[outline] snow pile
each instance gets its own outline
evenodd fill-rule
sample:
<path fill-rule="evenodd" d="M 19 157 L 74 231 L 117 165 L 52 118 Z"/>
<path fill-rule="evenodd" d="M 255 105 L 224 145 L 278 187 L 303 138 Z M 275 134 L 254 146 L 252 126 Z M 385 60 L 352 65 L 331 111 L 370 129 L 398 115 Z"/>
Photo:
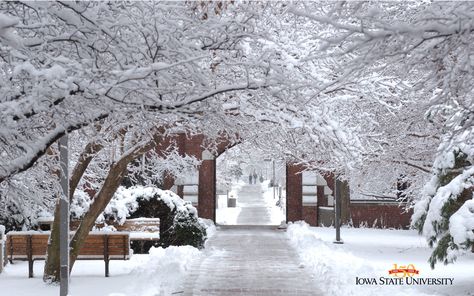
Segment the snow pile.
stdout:
<path fill-rule="evenodd" d="M 114 260 L 110 262 L 111 277 L 104 278 L 104 263 L 100 260 L 81 260 L 77 261 L 71 275 L 70 295 L 77 296 L 146 296 L 181 295 L 186 274 L 193 260 L 200 257 L 202 253 L 198 249 L 188 246 L 173 247 L 164 248 L 150 248 L 150 254 L 135 254 L 128 260 Z M 44 261 L 38 261 L 34 263 L 35 278 L 27 279 L 28 262 L 18 261 L 13 264 L 8 264 L 0 275 L 0 295 L 29 295 L 42 296 L 59 295 L 59 286 L 44 284 L 41 275 L 44 268 Z"/>
<path fill-rule="evenodd" d="M 218 195 L 218 207 L 216 211 L 216 220 L 217 224 L 222 225 L 236 225 L 238 216 L 240 215 L 241 209 L 238 205 L 239 197 L 239 193 L 242 187 L 247 184 L 241 180 L 231 184 L 231 189 L 228 193 L 228 195 Z M 227 207 L 228 198 L 235 198 L 237 201 L 237 207 Z"/>
<path fill-rule="evenodd" d="M 139 295 L 144 296 L 167 295 L 171 295 L 175 293 L 181 293 L 183 290 L 183 284 L 184 276 L 189 267 L 192 260 L 202 255 L 201 252 L 196 248 L 189 246 L 171 246 L 167 248 L 151 248 L 149 252 L 149 256 L 131 257 L 136 260 L 133 264 L 138 264 L 131 273 L 136 278 L 133 282 L 134 292 L 129 294 L 115 294 L 116 296 L 121 295 Z"/>
<path fill-rule="evenodd" d="M 278 188 L 274 188 L 269 186 L 271 180 L 267 180 L 261 183 L 263 197 L 268 207 L 268 210 L 271 218 L 272 224 L 278 225 L 286 220 L 286 203 L 285 205 L 286 199 L 284 198 L 278 201 Z M 275 199 L 274 199 L 274 189 L 275 191 Z"/>
<path fill-rule="evenodd" d="M 309 269 L 320 286 L 322 291 L 325 291 L 329 295 L 362 295 L 366 296 L 391 295 L 407 295 L 407 290 L 403 291 L 396 287 L 386 286 L 376 286 L 356 285 L 356 277 L 363 278 L 370 278 L 383 276 L 387 276 L 387 270 L 354 255 L 346 250 L 341 246 L 323 241 L 315 232 L 310 229 L 309 225 L 303 222 L 298 222 L 289 225 L 287 231 L 287 236 L 289 237 L 291 245 L 295 248 L 302 262 L 300 266 Z"/>
<path fill-rule="evenodd" d="M 204 225 L 204 226 L 206 230 L 206 238 L 208 239 L 212 237 L 216 232 L 217 231 L 215 223 L 211 220 L 209 219 L 199 218 L 199 220 L 200 224 Z"/>

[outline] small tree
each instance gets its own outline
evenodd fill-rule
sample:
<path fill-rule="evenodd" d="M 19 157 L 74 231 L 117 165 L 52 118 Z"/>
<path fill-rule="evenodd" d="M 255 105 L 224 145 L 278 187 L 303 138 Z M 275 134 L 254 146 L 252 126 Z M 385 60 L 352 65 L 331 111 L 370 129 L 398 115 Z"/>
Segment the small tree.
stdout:
<path fill-rule="evenodd" d="M 474 244 L 474 224 L 471 219 L 474 215 L 474 208 L 472 203 L 472 199 L 474 190 L 474 172 L 472 159 L 460 147 L 456 147 L 448 154 L 438 158 L 438 160 L 435 164 L 436 169 L 431 181 L 424 187 L 424 195 L 422 199 L 415 207 L 415 212 L 412 218 L 412 224 L 423 234 L 428 238 L 429 245 L 434 248 L 429 260 L 432 269 L 438 261 L 447 264 L 453 262 L 462 250 L 470 250 Z"/>

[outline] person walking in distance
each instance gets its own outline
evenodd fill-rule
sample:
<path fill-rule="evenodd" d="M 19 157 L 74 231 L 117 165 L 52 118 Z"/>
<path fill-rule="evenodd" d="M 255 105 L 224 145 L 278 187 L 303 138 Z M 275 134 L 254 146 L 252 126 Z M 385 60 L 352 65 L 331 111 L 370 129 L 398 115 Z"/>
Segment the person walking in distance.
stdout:
<path fill-rule="evenodd" d="M 253 177 L 253 184 L 256 184 L 258 176 L 257 175 L 255 171 L 254 170 Z"/>

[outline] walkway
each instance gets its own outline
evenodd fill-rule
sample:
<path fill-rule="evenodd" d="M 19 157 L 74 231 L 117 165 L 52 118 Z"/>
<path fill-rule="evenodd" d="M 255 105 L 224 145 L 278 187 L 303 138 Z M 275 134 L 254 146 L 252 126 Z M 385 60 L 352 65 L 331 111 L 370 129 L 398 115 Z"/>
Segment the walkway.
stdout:
<path fill-rule="evenodd" d="M 237 219 L 237 226 L 220 226 L 215 235 L 207 241 L 204 254 L 193 263 L 186 279 L 183 295 L 221 296 L 234 295 L 277 295 L 285 296 L 298 295 L 323 295 L 316 287 L 316 282 L 300 263 L 298 256 L 289 244 L 283 230 L 278 230 L 276 226 L 264 226 L 273 224 L 271 212 L 262 195 L 260 184 L 243 186 L 238 194 L 238 206 L 242 208 Z"/>
<path fill-rule="evenodd" d="M 316 286 L 316 282 L 306 270 L 300 266 L 298 256 L 289 244 L 283 231 L 263 226 L 223 226 L 207 243 L 204 255 L 193 264 L 185 282 L 184 295 L 218 295 L 222 296 L 231 295 L 323 295 Z"/>
<path fill-rule="evenodd" d="M 239 215 L 237 218 L 236 223 L 238 225 L 278 225 L 282 221 L 278 221 L 278 223 L 274 223 L 271 217 L 269 205 L 265 201 L 262 195 L 262 188 L 260 184 L 256 184 L 254 185 L 245 185 L 239 190 L 238 195 L 237 206 L 241 208 Z"/>

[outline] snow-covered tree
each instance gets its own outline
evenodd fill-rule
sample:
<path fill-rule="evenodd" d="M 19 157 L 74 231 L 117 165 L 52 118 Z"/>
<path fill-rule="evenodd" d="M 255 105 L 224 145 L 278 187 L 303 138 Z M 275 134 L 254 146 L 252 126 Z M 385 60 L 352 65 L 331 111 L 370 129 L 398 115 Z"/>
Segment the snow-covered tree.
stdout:
<path fill-rule="evenodd" d="M 430 258 L 430 263 L 433 268 L 438 260 L 446 264 L 454 261 L 459 255 L 471 250 L 474 245 L 474 209 L 473 198 L 474 186 L 473 147 L 470 143 L 472 136 L 466 133 L 466 142 L 453 145 L 447 141 L 450 150 L 446 151 L 444 147 L 439 148 L 443 151 L 434 162 L 434 173 L 431 179 L 423 189 L 421 200 L 416 204 L 414 214 L 412 218 L 414 226 L 424 235 L 428 238 L 428 243 L 435 248 Z"/>
<path fill-rule="evenodd" d="M 433 177 L 423 190 L 423 197 L 415 208 L 414 223 L 427 237 L 434 250 L 430 260 L 433 267 L 437 261 L 452 262 L 456 250 L 469 249 L 472 245 L 473 224 L 472 197 L 472 117 L 473 73 L 470 61 L 473 52 L 471 45 L 474 36 L 471 29 L 474 19 L 474 5 L 469 2 L 409 2 L 405 3 L 383 2 L 336 2 L 305 9 L 306 3 L 300 3 L 290 8 L 291 13 L 320 25 L 324 29 L 312 36 L 321 41 L 320 49 L 325 49 L 322 59 L 335 62 L 337 75 L 334 80 L 335 85 L 351 86 L 364 81 L 380 91 L 372 94 L 379 102 L 378 109 L 382 106 L 395 115 L 392 120 L 376 129 L 380 132 L 379 140 L 387 142 L 383 157 L 374 157 L 383 163 L 398 162 L 420 170 L 412 179 L 426 180 L 426 163 L 431 161 Z M 401 132 L 399 136 L 391 130 L 395 126 L 395 132 Z M 367 92 L 361 92 L 361 96 L 367 96 Z M 414 121 L 409 118 L 415 113 Z M 398 121 L 402 124 L 392 124 Z"/>
<path fill-rule="evenodd" d="M 88 126 L 105 124 L 79 154 L 76 166 L 81 173 L 72 175 L 73 188 L 77 186 L 91 161 L 99 152 L 110 151 L 115 154 L 117 149 L 103 148 L 125 138 L 109 168 L 94 162 L 97 174 L 85 180 L 90 183 L 98 182 L 97 176 L 107 176 L 97 188 L 96 196 L 72 242 L 72 260 L 95 219 L 107 204 L 122 179 L 130 163 L 155 147 L 164 136 L 159 127 L 185 125 L 187 129 L 193 129 L 192 120 L 212 113 L 203 102 L 220 99 L 222 94 L 245 90 L 258 89 L 266 85 L 265 72 L 256 70 L 266 65 L 255 65 L 242 59 L 235 49 L 241 39 L 248 35 L 245 20 L 235 19 L 231 10 L 225 13 L 217 10 L 205 16 L 201 8 L 192 7 L 191 3 L 117 2 L 112 3 L 92 2 L 42 2 L 28 3 L 6 2 L 0 4 L 1 17 L 2 65 L 2 126 L 2 156 L 5 161 L 0 170 L 0 181 L 7 181 L 32 168 L 60 137 Z M 216 66 L 232 56 L 241 63 L 222 73 L 216 73 Z M 55 276 L 48 272 L 45 277 Z"/>
<path fill-rule="evenodd" d="M 30 192 L 36 191 L 45 172 L 51 175 L 51 186 L 45 189 L 57 197 L 58 160 L 54 143 L 63 135 L 70 134 L 71 200 L 78 191 L 76 205 L 89 205 L 81 215 L 82 223 L 71 243 L 72 264 L 83 240 L 126 176 L 148 185 L 157 182 L 165 171 L 179 174 L 197 162 L 192 159 L 184 159 L 172 149 L 161 155 L 152 152 L 167 137 L 175 132 L 202 133 L 210 139 L 205 145 L 212 152 L 216 152 L 214 140 L 226 135 L 230 140 L 253 145 L 268 157 L 302 163 L 311 168 L 345 174 L 355 186 L 368 183 L 366 176 L 385 183 L 382 194 L 394 195 L 390 185 L 405 177 L 413 196 L 429 174 L 435 154 L 443 158 L 459 147 L 459 142 L 471 142 L 471 117 L 469 52 L 471 3 L 408 4 L 367 2 L 289 3 L 281 2 L 73 2 L 0 2 L 0 108 L 1 112 L 0 153 L 4 161 L 0 166 L 0 196 L 10 193 L 15 184 L 33 180 Z M 48 257 L 46 276 L 57 280 L 58 263 Z M 87 201 L 81 191 L 93 192 L 93 198 Z M 57 227 L 53 227 L 52 242 L 57 242 Z M 465 214 L 451 217 L 466 217 L 466 206 L 458 209 Z M 470 150 L 463 148 L 464 153 L 471 159 Z M 360 187 L 359 193 L 373 194 Z"/>

